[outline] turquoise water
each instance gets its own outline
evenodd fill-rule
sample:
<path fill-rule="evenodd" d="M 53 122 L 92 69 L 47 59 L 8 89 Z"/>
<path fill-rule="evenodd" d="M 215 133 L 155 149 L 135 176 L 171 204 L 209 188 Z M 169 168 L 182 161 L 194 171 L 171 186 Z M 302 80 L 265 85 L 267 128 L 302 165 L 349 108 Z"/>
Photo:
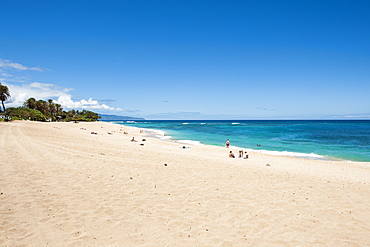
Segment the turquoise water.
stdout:
<path fill-rule="evenodd" d="M 231 147 L 258 150 L 265 153 L 315 159 L 338 159 L 354 161 L 363 161 L 370 162 L 370 121 L 365 120 L 337 121 L 330 120 L 326 121 L 318 120 L 295 120 L 287 121 L 277 120 L 273 121 L 267 120 L 228 120 L 210 121 L 204 120 L 200 121 L 188 120 L 181 121 L 177 120 L 169 120 L 165 121 L 155 120 L 145 120 L 141 121 L 122 121 L 116 123 L 134 127 L 145 128 L 163 131 L 174 140 L 190 143 L 224 146 L 226 139 L 230 139 Z"/>

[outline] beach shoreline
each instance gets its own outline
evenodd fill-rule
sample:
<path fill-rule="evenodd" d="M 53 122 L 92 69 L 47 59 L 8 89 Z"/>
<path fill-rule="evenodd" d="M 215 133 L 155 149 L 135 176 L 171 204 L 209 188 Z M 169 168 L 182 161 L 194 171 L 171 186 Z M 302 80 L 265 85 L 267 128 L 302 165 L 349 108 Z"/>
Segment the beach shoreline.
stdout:
<path fill-rule="evenodd" d="M 113 123 L 129 126 L 159 130 L 166 133 L 174 140 L 183 142 L 200 143 L 207 145 L 218 146 L 225 146 L 225 139 L 231 140 L 231 145 L 238 149 L 245 149 L 272 155 L 295 157 L 308 159 L 319 160 L 366 162 L 370 162 L 369 149 L 369 142 L 367 137 L 370 133 L 370 121 L 340 121 L 302 120 L 291 121 L 269 120 L 260 121 L 244 120 L 236 123 L 230 120 L 193 120 L 190 122 L 179 120 L 144 120 L 146 121 L 115 122 Z"/>
<path fill-rule="evenodd" d="M 228 153 L 231 149 L 237 156 L 238 149 L 207 145 L 182 144 L 173 140 L 165 141 L 148 135 L 148 131 L 108 122 L 48 123 L 24 121 L 0 122 L 0 146 L 4 163 L 0 165 L 1 211 L 3 216 L 0 237 L 0 245 L 7 246 L 21 245 L 103 246 L 301 246 L 369 246 L 370 218 L 370 162 L 358 162 L 315 160 L 271 155 L 250 151 L 248 159 L 228 158 Z"/>
<path fill-rule="evenodd" d="M 313 160 L 330 161 L 352 162 L 369 163 L 370 165 L 370 162 L 360 161 L 347 160 L 334 157 L 320 155 L 311 153 L 312 154 L 306 153 L 299 153 L 284 151 L 258 150 L 257 149 L 240 147 L 231 145 L 229 149 L 237 150 L 241 150 L 249 152 L 258 153 L 274 156 L 287 157 L 287 158 L 291 157 L 301 159 Z M 219 147 L 223 147 L 223 145 L 211 144 L 205 144 L 200 141 L 196 140 L 189 140 L 175 139 L 171 136 L 167 136 L 165 131 L 160 130 L 143 128 L 127 126 L 123 123 L 119 125 L 125 126 L 131 128 L 136 128 L 145 130 L 148 135 L 146 136 L 156 138 L 163 141 L 169 141 L 186 145 L 205 145 Z M 113 125 L 117 123 L 111 122 Z"/>

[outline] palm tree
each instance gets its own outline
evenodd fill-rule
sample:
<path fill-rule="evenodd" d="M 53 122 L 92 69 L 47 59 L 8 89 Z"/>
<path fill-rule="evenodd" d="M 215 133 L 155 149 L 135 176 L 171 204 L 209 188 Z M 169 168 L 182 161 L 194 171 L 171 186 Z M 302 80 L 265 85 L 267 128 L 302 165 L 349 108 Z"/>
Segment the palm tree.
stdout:
<path fill-rule="evenodd" d="M 48 109 L 47 109 L 48 107 L 47 102 L 43 100 L 37 100 L 35 105 L 35 109 L 39 111 L 45 115 L 49 114 L 48 113 Z"/>
<path fill-rule="evenodd" d="M 55 105 L 56 111 L 56 115 L 62 114 L 60 113 L 64 110 L 63 109 L 60 104 L 56 103 Z"/>
<path fill-rule="evenodd" d="M 48 109 L 50 113 L 50 117 L 53 118 L 55 114 L 56 110 L 56 108 L 55 104 L 54 104 L 52 99 L 48 99 Z"/>
<path fill-rule="evenodd" d="M 0 82 L 0 99 L 2 102 L 2 104 L 4 112 L 5 112 L 6 108 L 5 109 L 4 101 L 8 100 L 11 96 L 10 95 L 9 90 L 7 86 L 3 85 Z"/>
<path fill-rule="evenodd" d="M 56 111 L 56 120 L 58 121 L 62 118 L 61 114 L 62 114 L 63 109 L 60 104 L 56 103 L 55 105 Z"/>
<path fill-rule="evenodd" d="M 34 98 L 30 98 L 24 102 L 24 106 L 29 108 L 31 109 L 35 109 L 36 107 L 36 99 Z"/>

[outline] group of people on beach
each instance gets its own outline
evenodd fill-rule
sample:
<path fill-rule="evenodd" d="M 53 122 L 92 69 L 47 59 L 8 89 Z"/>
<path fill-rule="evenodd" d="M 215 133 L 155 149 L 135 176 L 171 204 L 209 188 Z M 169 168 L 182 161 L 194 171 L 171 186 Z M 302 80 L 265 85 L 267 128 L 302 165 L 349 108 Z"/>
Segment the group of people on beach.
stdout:
<path fill-rule="evenodd" d="M 241 150 L 239 150 L 239 158 L 249 159 L 247 158 L 249 158 L 249 154 L 245 151 Z M 229 153 L 229 158 L 235 158 L 235 154 L 231 151 Z M 229 148 L 230 146 L 230 141 L 228 138 L 226 141 L 226 148 Z"/>
<path fill-rule="evenodd" d="M 245 151 L 243 155 L 243 150 L 239 150 L 239 158 L 249 159 L 247 158 L 249 158 L 249 154 L 246 152 Z M 231 158 L 235 158 L 235 156 L 233 152 L 231 150 L 229 153 L 229 157 Z"/>

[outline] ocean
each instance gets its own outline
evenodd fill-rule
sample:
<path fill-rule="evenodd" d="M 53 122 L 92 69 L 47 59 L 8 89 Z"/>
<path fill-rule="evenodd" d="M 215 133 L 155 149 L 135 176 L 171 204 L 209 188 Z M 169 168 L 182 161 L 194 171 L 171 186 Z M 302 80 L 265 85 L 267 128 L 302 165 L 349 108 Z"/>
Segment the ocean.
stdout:
<path fill-rule="evenodd" d="M 114 123 L 134 127 L 150 129 L 150 133 L 160 138 L 165 138 L 175 140 L 185 144 L 208 145 L 224 146 L 227 139 L 229 139 L 231 148 L 250 150 L 276 155 L 291 156 L 310 159 L 333 160 L 341 160 L 370 162 L 370 120 L 252 120 L 165 120 L 144 120 L 142 121 L 119 121 Z"/>

